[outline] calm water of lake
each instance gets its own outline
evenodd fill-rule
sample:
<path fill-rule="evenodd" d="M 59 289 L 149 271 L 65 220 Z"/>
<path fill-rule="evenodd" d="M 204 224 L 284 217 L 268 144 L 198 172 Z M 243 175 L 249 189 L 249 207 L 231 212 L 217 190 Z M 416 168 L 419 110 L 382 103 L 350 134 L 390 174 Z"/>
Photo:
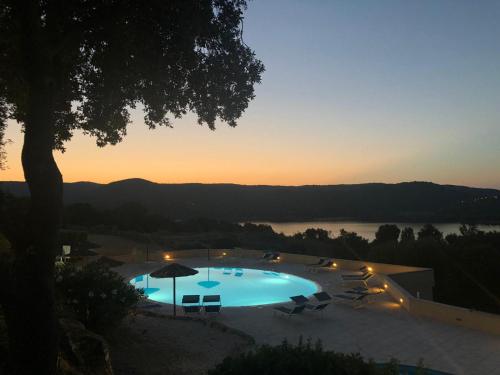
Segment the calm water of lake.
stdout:
<path fill-rule="evenodd" d="M 320 228 L 331 232 L 331 236 L 338 236 L 341 229 L 354 232 L 363 237 L 372 240 L 375 238 L 375 233 L 379 226 L 387 223 L 374 223 L 352 222 L 272 222 L 257 222 L 254 224 L 266 224 L 271 226 L 276 233 L 283 233 L 287 235 L 292 235 L 298 232 L 303 232 L 309 228 Z M 440 224 L 432 224 L 445 235 L 453 233 L 459 233 L 459 223 L 438 223 Z M 401 229 L 405 227 L 412 227 L 416 235 L 424 223 L 390 223 L 395 224 Z M 500 225 L 478 225 L 478 229 L 485 231 L 500 231 Z"/>

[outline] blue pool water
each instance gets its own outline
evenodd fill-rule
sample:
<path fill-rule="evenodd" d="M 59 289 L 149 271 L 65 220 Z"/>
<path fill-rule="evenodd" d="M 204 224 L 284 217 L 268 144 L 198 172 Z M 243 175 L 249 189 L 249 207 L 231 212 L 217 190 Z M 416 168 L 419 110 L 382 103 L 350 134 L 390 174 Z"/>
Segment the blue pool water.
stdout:
<path fill-rule="evenodd" d="M 176 278 L 176 302 L 180 304 L 184 295 L 210 295 L 217 294 L 221 296 L 221 304 L 226 307 L 250 306 L 270 304 L 284 302 L 291 302 L 289 296 L 302 295 L 309 296 L 319 291 L 319 287 L 315 282 L 293 275 L 277 272 L 243 268 L 214 268 L 195 268 L 200 272 L 192 276 Z M 173 280 L 153 278 L 146 274 L 135 277 L 129 282 L 137 288 L 142 288 L 149 299 L 160 302 L 173 303 Z"/>

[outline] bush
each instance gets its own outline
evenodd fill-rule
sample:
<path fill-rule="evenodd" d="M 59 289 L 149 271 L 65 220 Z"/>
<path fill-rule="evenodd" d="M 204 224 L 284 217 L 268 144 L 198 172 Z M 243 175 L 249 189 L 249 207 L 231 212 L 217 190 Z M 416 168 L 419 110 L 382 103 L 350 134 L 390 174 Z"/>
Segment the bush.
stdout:
<path fill-rule="evenodd" d="M 388 374 L 387 369 L 378 367 L 373 362 L 365 362 L 359 354 L 345 354 L 323 350 L 320 342 L 313 346 L 309 341 L 304 345 L 300 340 L 298 345 L 294 346 L 286 342 L 274 347 L 265 345 L 252 352 L 245 353 L 237 357 L 228 357 L 214 369 L 209 371 L 208 375 L 230 375 L 234 374 L 243 375 L 249 374 L 270 375 L 315 375 L 320 374 L 355 375 Z"/>
<path fill-rule="evenodd" d="M 82 322 L 89 329 L 101 333 L 109 330 L 117 326 L 139 300 L 141 293 L 132 286 L 126 283 L 120 275 L 101 264 L 94 262 L 81 268 L 77 268 L 71 265 L 64 265 L 56 270 L 56 291 L 59 302 L 75 314 L 76 318 Z"/>
<path fill-rule="evenodd" d="M 3 233 L 0 232 L 0 253 L 8 252 L 10 250 L 11 246 L 10 242 L 7 239 L 3 234 Z"/>

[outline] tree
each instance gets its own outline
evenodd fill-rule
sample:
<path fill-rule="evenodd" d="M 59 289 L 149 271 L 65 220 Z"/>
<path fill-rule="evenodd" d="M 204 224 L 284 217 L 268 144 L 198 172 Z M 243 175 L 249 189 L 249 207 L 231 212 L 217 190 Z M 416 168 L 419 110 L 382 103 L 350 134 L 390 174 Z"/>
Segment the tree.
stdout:
<path fill-rule="evenodd" d="M 158 126 L 171 126 L 170 119 L 180 117 L 189 111 L 197 113 L 199 124 L 206 124 L 214 130 L 217 118 L 233 127 L 254 96 L 254 85 L 259 81 L 264 67 L 242 39 L 242 15 L 247 3 L 243 0 L 153 0 L 149 1 L 125 0 L 90 1 L 24 0 L 0 0 L 0 133 L 2 140 L 7 118 L 22 123 L 24 135 L 22 163 L 31 198 L 23 235 L 11 241 L 16 253 L 12 282 L 2 303 L 5 307 L 14 372 L 18 374 L 54 374 L 57 352 L 57 323 L 54 304 L 54 261 L 62 208 L 62 177 L 53 157 L 53 150 L 64 150 L 64 144 L 77 129 L 96 138 L 97 146 L 119 143 L 125 135 L 132 108 L 143 109 L 145 124 L 152 129 Z"/>
<path fill-rule="evenodd" d="M 443 234 L 436 228 L 431 224 L 425 224 L 420 230 L 418 233 L 418 239 L 420 240 L 426 238 L 435 239 L 433 240 L 441 241 L 443 238 Z"/>
<path fill-rule="evenodd" d="M 459 228 L 459 230 L 462 236 L 473 236 L 482 233 L 478 228 L 479 227 L 475 224 L 461 224 Z"/>
<path fill-rule="evenodd" d="M 326 241 L 326 240 L 330 239 L 330 232 L 326 230 L 319 228 L 308 228 L 304 233 L 304 237 L 305 239 L 314 240 Z"/>
<path fill-rule="evenodd" d="M 402 230 L 401 235 L 401 243 L 407 243 L 415 241 L 415 236 L 414 231 L 412 227 L 406 227 Z"/>
<path fill-rule="evenodd" d="M 385 224 L 380 226 L 375 234 L 375 238 L 376 242 L 380 243 L 389 242 L 397 242 L 401 231 L 396 225 L 392 224 Z"/>

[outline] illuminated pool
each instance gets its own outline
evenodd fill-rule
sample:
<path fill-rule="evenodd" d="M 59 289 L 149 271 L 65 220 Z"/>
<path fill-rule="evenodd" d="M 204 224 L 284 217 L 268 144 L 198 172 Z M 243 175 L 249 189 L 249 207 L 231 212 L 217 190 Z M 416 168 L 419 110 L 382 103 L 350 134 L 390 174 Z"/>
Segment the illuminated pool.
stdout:
<path fill-rule="evenodd" d="M 220 295 L 222 305 L 231 307 L 263 305 L 284 302 L 290 302 L 289 296 L 302 295 L 309 296 L 319 291 L 319 286 L 313 281 L 289 274 L 255 269 L 239 268 L 195 268 L 200 272 L 192 276 L 176 278 L 176 302 L 180 305 L 183 295 Z M 173 279 L 160 279 L 152 278 L 147 274 L 135 277 L 129 282 L 137 288 L 142 288 L 149 299 L 160 302 L 173 303 Z"/>

